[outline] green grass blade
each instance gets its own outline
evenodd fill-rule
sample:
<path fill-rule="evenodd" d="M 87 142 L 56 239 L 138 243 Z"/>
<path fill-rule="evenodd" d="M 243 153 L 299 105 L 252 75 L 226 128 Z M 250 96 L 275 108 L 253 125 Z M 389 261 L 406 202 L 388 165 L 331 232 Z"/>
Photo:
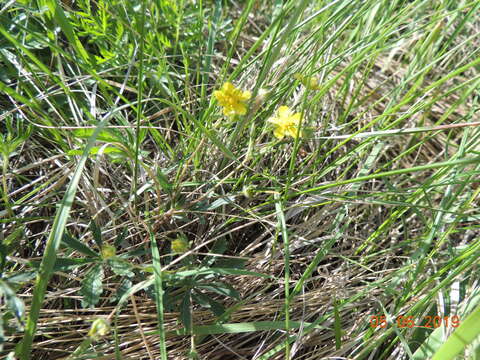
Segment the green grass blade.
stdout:
<path fill-rule="evenodd" d="M 275 201 L 275 207 L 279 230 L 280 230 L 283 240 L 284 262 L 284 288 L 285 298 L 284 302 L 285 324 L 285 328 L 287 332 L 287 339 L 290 326 L 290 259 L 290 254 L 289 247 L 290 249 L 289 239 L 285 217 L 281 201 L 282 201 L 279 193 L 274 193 Z M 290 345 L 287 340 L 285 343 L 285 359 L 290 359 Z"/>
<path fill-rule="evenodd" d="M 286 329 L 284 321 L 256 321 L 258 322 L 238 323 L 230 323 L 211 325 L 198 325 L 192 327 L 192 333 L 196 335 L 210 335 L 226 333 L 239 333 L 263 331 L 276 330 L 284 330 Z M 304 326 L 309 326 L 313 324 L 296 321 L 291 321 L 289 324 L 289 329 L 298 329 Z M 168 333 L 169 336 L 174 335 L 188 335 L 190 332 L 183 328 L 182 329 Z M 321 329 L 322 327 L 318 325 L 314 328 Z"/>
<path fill-rule="evenodd" d="M 158 327 L 158 331 L 160 339 L 160 349 L 161 359 L 166 360 L 167 358 L 166 342 L 164 322 L 164 313 L 163 298 L 164 292 L 163 288 L 162 271 L 159 252 L 157 243 L 154 235 L 151 231 L 150 233 L 151 249 L 152 255 L 154 275 L 154 283 L 156 295 L 155 298 L 157 311 Z"/>
<path fill-rule="evenodd" d="M 447 340 L 436 352 L 432 358 L 432 360 L 452 360 L 459 354 L 480 335 L 480 327 L 477 326 L 480 322 L 480 306 L 478 306 L 466 319 L 462 321 L 460 326 L 451 334 Z"/>

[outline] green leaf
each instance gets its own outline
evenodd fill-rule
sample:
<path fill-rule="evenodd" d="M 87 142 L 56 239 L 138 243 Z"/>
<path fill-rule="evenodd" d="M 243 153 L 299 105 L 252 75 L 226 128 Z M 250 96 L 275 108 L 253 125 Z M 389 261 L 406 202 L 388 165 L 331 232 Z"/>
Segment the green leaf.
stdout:
<path fill-rule="evenodd" d="M 159 332 L 159 343 L 161 359 L 163 360 L 167 360 L 167 356 L 164 321 L 164 310 L 165 312 L 164 304 L 165 292 L 164 288 L 163 281 L 162 265 L 160 259 L 160 254 L 155 236 L 152 230 L 149 227 L 149 234 L 151 242 L 151 247 L 150 245 L 152 256 L 155 282 L 154 283 L 156 310 L 157 308 L 157 324 Z"/>
<path fill-rule="evenodd" d="M 84 308 L 89 307 L 93 307 L 99 302 L 101 293 L 103 292 L 103 279 L 104 275 L 103 268 L 101 264 L 97 264 L 88 272 L 83 281 L 80 293 L 83 297 L 82 301 L 82 305 Z"/>
<path fill-rule="evenodd" d="M 214 267 L 222 268 L 239 269 L 244 269 L 247 261 L 247 259 L 235 258 L 215 257 L 218 259 L 215 261 L 215 265 Z"/>
<path fill-rule="evenodd" d="M 88 140 L 87 146 L 84 153 L 78 163 L 70 183 L 66 191 L 56 215 L 45 248 L 35 286 L 33 293 L 28 317 L 23 338 L 17 345 L 15 351 L 17 356 L 22 359 L 26 359 L 30 357 L 31 349 L 37 326 L 38 319 L 42 303 L 44 299 L 48 283 L 55 269 L 55 263 L 57 259 L 57 252 L 61 242 L 66 226 L 70 211 L 75 199 L 75 196 L 88 155 L 88 151 L 94 144 L 96 140 L 96 136 L 107 123 L 108 117 L 105 117 Z M 0 32 L 5 35 L 5 32 L 0 28 Z M 0 83 L 0 88 L 3 88 L 2 83 Z M 25 98 L 28 103 L 32 102 Z M 68 94 L 68 89 L 64 89 Z M 43 65 L 40 61 L 39 65 Z"/>
<path fill-rule="evenodd" d="M 188 334 L 189 333 L 192 325 L 191 308 L 191 290 L 188 290 L 184 295 L 181 305 L 180 310 L 180 319 L 186 330 Z"/>
<path fill-rule="evenodd" d="M 92 219 L 90 223 L 90 228 L 92 232 L 93 238 L 100 250 L 102 248 L 103 244 L 102 236 L 101 234 L 101 230 L 97 225 L 93 219 Z"/>
<path fill-rule="evenodd" d="M 233 196 L 228 196 L 222 197 L 216 200 L 212 203 L 208 205 L 203 205 L 196 208 L 195 210 L 204 211 L 212 211 L 224 205 L 230 204 L 234 203 L 236 196 L 231 195 Z"/>
<path fill-rule="evenodd" d="M 132 286 L 132 282 L 130 279 L 126 278 L 124 278 L 120 284 L 117 290 L 116 296 L 109 301 L 114 302 L 115 302 L 119 300 Z"/>
<path fill-rule="evenodd" d="M 110 266 L 113 272 L 117 275 L 122 276 L 133 277 L 134 273 L 132 272 L 133 266 L 127 261 L 117 257 L 114 257 L 107 260 L 108 265 Z"/>
<path fill-rule="evenodd" d="M 98 254 L 92 250 L 90 248 L 80 241 L 71 236 L 67 233 L 66 232 L 62 238 L 62 243 L 67 246 L 74 250 L 75 250 L 87 256 L 94 257 L 99 257 L 99 254 Z"/>
<path fill-rule="evenodd" d="M 0 317 L 0 351 L 3 351 L 4 345 L 4 344 L 6 341 L 6 340 L 3 327 L 3 322 L 4 322 L 2 317 Z"/>
<path fill-rule="evenodd" d="M 222 237 L 215 242 L 212 248 L 209 252 L 209 253 L 216 254 L 223 254 L 227 249 L 227 244 L 226 239 Z M 213 264 L 219 261 L 221 259 L 217 256 L 206 256 L 202 262 L 202 266 L 209 267 Z M 218 267 L 222 267 L 224 266 L 220 266 Z"/>
<path fill-rule="evenodd" d="M 124 154 L 124 151 L 116 147 L 111 146 L 107 146 L 102 148 L 102 153 L 105 154 L 113 154 L 111 153 L 118 154 Z M 73 156 L 82 155 L 84 151 L 85 150 L 76 149 L 72 149 L 67 152 L 67 155 Z M 94 147 L 89 150 L 89 155 L 97 155 L 101 148 L 99 147 Z"/>
<path fill-rule="evenodd" d="M 215 242 L 210 252 L 216 254 L 224 254 L 227 249 L 227 242 L 225 238 L 223 237 L 222 237 Z"/>
<path fill-rule="evenodd" d="M 0 244 L 0 273 L 2 272 L 6 261 L 6 257 L 10 255 L 14 250 L 18 249 L 19 244 L 22 237 L 24 233 L 24 227 L 19 227 L 6 237 Z"/>
<path fill-rule="evenodd" d="M 91 263 L 97 261 L 97 259 L 87 258 L 77 258 L 79 259 L 71 258 L 57 258 L 54 267 L 52 268 L 52 272 L 61 271 L 68 271 L 76 268 L 83 265 Z M 41 261 L 29 261 L 30 266 L 36 269 L 40 269 L 41 265 Z"/>
<path fill-rule="evenodd" d="M 16 284 L 22 284 L 35 278 L 36 274 L 36 272 L 32 271 L 28 271 L 24 272 L 19 272 L 12 274 L 12 275 L 5 278 L 8 282 Z"/>
<path fill-rule="evenodd" d="M 334 299 L 334 324 L 335 342 L 336 348 L 337 350 L 341 348 L 342 342 L 341 338 L 342 338 L 341 322 L 340 311 L 339 313 L 338 303 L 336 299 Z"/>
<path fill-rule="evenodd" d="M 7 309 L 12 312 L 17 320 L 22 324 L 23 322 L 23 317 L 25 313 L 25 307 L 23 301 L 17 297 L 15 292 L 9 284 L 5 280 L 0 279 L 0 297 L 4 297 L 6 306 Z"/>
<path fill-rule="evenodd" d="M 171 194 L 174 187 L 173 186 L 169 181 L 167 176 L 159 169 L 157 169 L 157 179 L 162 188 L 166 193 Z"/>
<path fill-rule="evenodd" d="M 122 233 L 119 234 L 115 240 L 114 243 L 115 248 L 119 248 L 121 246 L 125 239 L 127 235 L 128 231 L 126 227 L 125 227 L 122 232 Z"/>
<path fill-rule="evenodd" d="M 217 283 L 213 283 L 206 285 L 201 284 L 196 287 L 204 289 L 208 291 L 214 292 L 218 294 L 230 297 L 240 300 L 240 294 L 230 285 L 226 283 L 216 282 Z"/>
<path fill-rule="evenodd" d="M 202 306 L 211 310 L 214 315 L 218 317 L 222 316 L 225 312 L 225 307 L 221 304 L 208 296 L 199 292 L 195 292 L 192 296 L 193 300 Z"/>
<path fill-rule="evenodd" d="M 194 335 L 208 335 L 232 333 L 239 333 L 263 331 L 278 330 L 285 330 L 285 321 L 257 321 L 259 322 L 239 323 L 218 324 L 212 325 L 205 325 L 193 326 L 192 331 Z M 290 329 L 297 329 L 301 327 L 306 327 L 312 325 L 312 323 L 296 321 L 290 321 Z M 185 329 L 182 329 L 169 333 L 169 335 L 187 335 L 190 333 Z M 315 329 L 325 329 L 320 326 L 316 326 Z"/>
<path fill-rule="evenodd" d="M 47 4 L 55 20 L 60 26 L 65 35 L 70 43 L 76 51 L 87 64 L 90 62 L 88 54 L 82 44 L 77 37 L 73 28 L 65 14 L 62 8 L 58 2 L 54 0 L 47 0 Z"/>
<path fill-rule="evenodd" d="M 107 130 L 102 130 L 98 135 L 97 140 L 102 141 L 110 143 L 121 142 L 122 138 L 121 140 L 119 137 Z M 91 137 L 94 132 L 94 129 L 76 129 L 73 133 L 75 134 L 74 135 L 80 138 L 87 138 Z"/>
<path fill-rule="evenodd" d="M 23 226 L 16 229 L 3 240 L 2 244 L 5 245 L 6 252 L 6 256 L 10 255 L 12 251 L 18 249 L 18 245 L 24 234 L 24 228 Z"/>
<path fill-rule="evenodd" d="M 431 360 L 452 360 L 479 336 L 480 332 L 480 327 L 477 326 L 480 322 L 480 306 L 478 306 L 466 319 L 461 322 L 460 326 L 456 329 L 436 352 Z"/>
<path fill-rule="evenodd" d="M 244 270 L 224 268 L 211 267 L 213 268 L 202 268 L 194 270 L 181 271 L 173 274 L 166 274 L 172 279 L 170 280 L 175 280 L 175 278 L 185 278 L 191 276 L 198 276 L 214 274 L 225 275 L 244 275 L 260 277 L 267 278 L 271 278 L 271 276 L 255 272 L 248 271 Z"/>

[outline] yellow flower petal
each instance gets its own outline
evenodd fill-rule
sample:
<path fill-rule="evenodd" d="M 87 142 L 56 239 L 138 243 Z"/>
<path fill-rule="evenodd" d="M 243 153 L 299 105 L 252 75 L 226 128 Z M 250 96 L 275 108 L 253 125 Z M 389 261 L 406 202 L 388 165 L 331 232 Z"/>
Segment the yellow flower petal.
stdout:
<path fill-rule="evenodd" d="M 249 100 L 251 97 L 252 96 L 250 91 L 244 91 L 242 94 L 242 99 L 245 101 Z"/>
<path fill-rule="evenodd" d="M 292 137 L 295 138 L 299 135 L 298 132 L 298 128 L 296 127 L 291 126 L 287 128 L 286 131 L 287 134 Z"/>
<path fill-rule="evenodd" d="M 291 115 L 291 113 L 290 109 L 286 106 L 280 106 L 278 110 L 279 117 L 282 118 L 287 117 Z"/>
<path fill-rule="evenodd" d="M 281 123 L 281 120 L 279 118 L 275 117 L 272 117 L 268 119 L 267 122 L 269 122 L 273 124 L 277 124 Z"/>
<path fill-rule="evenodd" d="M 285 134 L 284 128 L 280 127 L 276 127 L 274 130 L 274 136 L 279 139 L 280 139 L 280 140 L 284 138 Z"/>
<path fill-rule="evenodd" d="M 301 120 L 301 114 L 299 113 L 295 113 L 291 118 L 293 122 L 297 125 L 299 125 L 299 124 Z"/>

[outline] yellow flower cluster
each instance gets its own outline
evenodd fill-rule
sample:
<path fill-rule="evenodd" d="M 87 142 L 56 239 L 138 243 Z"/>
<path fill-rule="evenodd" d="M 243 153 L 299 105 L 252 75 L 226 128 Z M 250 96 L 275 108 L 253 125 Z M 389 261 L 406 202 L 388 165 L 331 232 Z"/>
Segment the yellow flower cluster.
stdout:
<path fill-rule="evenodd" d="M 227 82 L 222 86 L 221 90 L 214 91 L 213 94 L 223 108 L 223 112 L 225 116 L 244 115 L 247 113 L 247 103 L 251 96 L 250 91 L 243 91 L 236 88 L 231 82 Z"/>
<path fill-rule="evenodd" d="M 222 106 L 224 115 L 231 117 L 237 115 L 245 115 L 247 112 L 247 104 L 251 97 L 250 91 L 243 91 L 237 88 L 230 82 L 225 82 L 221 89 L 213 92 L 214 97 L 216 98 L 220 106 Z M 301 113 L 295 113 L 286 106 L 279 106 L 277 114 L 266 121 L 274 125 L 273 133 L 275 137 L 281 140 L 286 136 L 290 136 L 295 139 L 304 135 L 299 128 L 301 123 L 302 117 Z M 298 73 L 294 75 L 296 79 L 300 81 L 303 85 L 309 89 L 316 90 L 320 90 L 319 82 L 317 77 L 306 77 Z M 179 242 L 176 246 L 180 250 L 183 246 Z M 254 101 L 253 109 L 258 108 Z M 266 96 L 262 95 L 262 100 Z M 179 253 L 184 251 L 175 251 Z M 172 242 L 172 250 L 174 244 Z"/>

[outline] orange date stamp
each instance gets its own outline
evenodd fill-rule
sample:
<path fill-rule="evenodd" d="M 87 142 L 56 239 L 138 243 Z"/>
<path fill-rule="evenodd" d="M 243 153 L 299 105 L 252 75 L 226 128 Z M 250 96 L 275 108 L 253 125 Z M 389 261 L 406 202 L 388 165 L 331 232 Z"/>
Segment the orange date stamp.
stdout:
<path fill-rule="evenodd" d="M 455 315 L 451 316 L 434 316 L 428 315 L 418 319 L 411 316 L 397 316 L 392 323 L 388 323 L 386 315 L 371 315 L 369 322 L 371 328 L 380 328 L 384 329 L 392 325 L 396 326 L 399 328 L 412 328 L 416 327 L 427 328 L 431 328 L 435 329 L 442 326 L 455 328 L 460 325 L 460 321 L 459 316 Z"/>

